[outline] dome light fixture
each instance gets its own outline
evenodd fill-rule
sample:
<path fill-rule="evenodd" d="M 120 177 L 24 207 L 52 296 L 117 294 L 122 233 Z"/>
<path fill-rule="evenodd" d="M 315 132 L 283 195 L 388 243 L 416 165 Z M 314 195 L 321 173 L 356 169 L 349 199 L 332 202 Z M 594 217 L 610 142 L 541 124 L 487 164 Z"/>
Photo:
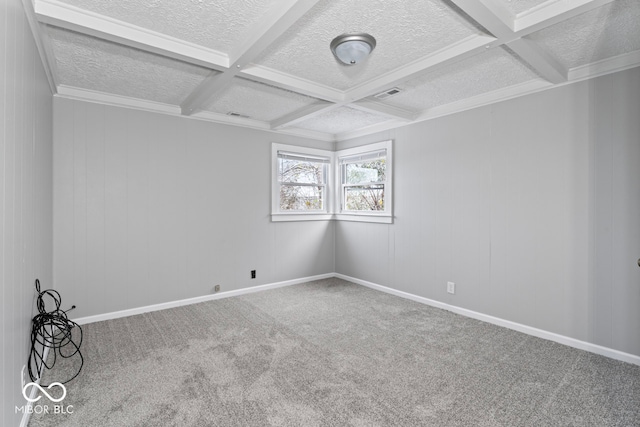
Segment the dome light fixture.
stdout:
<path fill-rule="evenodd" d="M 354 65 L 361 62 L 372 52 L 376 45 L 376 41 L 374 37 L 365 33 L 353 33 L 351 34 L 343 34 L 338 36 L 331 41 L 330 48 L 334 55 L 343 63 L 347 65 Z"/>

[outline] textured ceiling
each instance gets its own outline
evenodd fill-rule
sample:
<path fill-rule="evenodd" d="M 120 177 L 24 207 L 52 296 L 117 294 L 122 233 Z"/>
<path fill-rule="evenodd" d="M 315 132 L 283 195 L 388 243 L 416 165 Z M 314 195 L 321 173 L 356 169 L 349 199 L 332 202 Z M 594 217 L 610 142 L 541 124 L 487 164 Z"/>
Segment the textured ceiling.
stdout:
<path fill-rule="evenodd" d="M 347 107 L 341 107 L 311 118 L 297 124 L 296 126 L 303 129 L 340 134 L 351 130 L 355 127 L 362 128 L 383 122 L 388 120 L 388 117 L 374 113 L 362 111 Z"/>
<path fill-rule="evenodd" d="M 62 0 L 62 2 L 147 29 L 226 53 L 247 37 L 252 27 L 256 25 L 277 0 L 174 0 L 168 1 L 150 0 Z"/>
<path fill-rule="evenodd" d="M 180 104 L 211 71 L 204 68 L 92 37 L 50 26 L 46 30 L 51 39 L 51 46 L 55 56 L 58 80 L 58 84 L 169 104 Z"/>
<path fill-rule="evenodd" d="M 640 0 L 171 0 L 34 0 L 22 2 L 30 19 L 40 23 L 33 27 L 54 92 L 62 96 L 147 109 L 287 133 L 333 142 L 410 123 L 628 68 L 640 66 Z M 374 36 L 378 44 L 367 60 L 351 67 L 339 63 L 328 48 L 332 38 L 347 32 L 366 32 Z M 375 96 L 396 87 L 402 91 L 392 97 Z"/>
<path fill-rule="evenodd" d="M 535 79 L 539 77 L 510 52 L 502 48 L 495 48 L 484 51 L 477 55 L 424 75 L 397 86 L 402 92 L 392 97 L 388 98 L 387 103 L 400 107 L 420 111 L 446 104 Z"/>
<path fill-rule="evenodd" d="M 618 0 L 607 5 L 545 29 L 531 35 L 530 38 L 548 50 L 568 69 L 592 63 L 628 52 L 640 50 L 640 0 Z"/>
<path fill-rule="evenodd" d="M 220 92 L 205 110 L 225 114 L 232 112 L 254 119 L 265 121 L 271 121 L 317 102 L 317 99 L 309 97 L 290 91 L 245 79 L 236 77 L 229 86 Z"/>
<path fill-rule="evenodd" d="M 317 5 L 312 12 L 298 22 L 256 60 L 257 64 L 295 75 L 304 75 L 306 79 L 343 90 L 391 71 L 399 65 L 424 56 L 478 33 L 477 29 L 441 1 L 427 0 L 392 0 L 378 1 L 362 0 L 340 1 L 324 0 Z M 332 39 L 338 35 L 353 32 L 366 32 L 377 38 L 377 46 L 367 61 L 356 67 L 342 65 L 336 61 L 328 47 Z M 355 9 L 359 13 L 351 13 Z"/>

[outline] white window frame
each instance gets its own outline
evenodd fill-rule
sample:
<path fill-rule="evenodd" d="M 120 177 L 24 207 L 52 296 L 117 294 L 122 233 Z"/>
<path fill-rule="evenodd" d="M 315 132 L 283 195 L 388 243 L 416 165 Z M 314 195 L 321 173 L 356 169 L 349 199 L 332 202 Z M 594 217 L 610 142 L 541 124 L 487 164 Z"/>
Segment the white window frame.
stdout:
<path fill-rule="evenodd" d="M 284 144 L 272 143 L 271 210 L 271 218 L 272 222 L 290 221 L 337 220 L 382 223 L 388 224 L 393 223 L 393 163 L 392 140 L 380 142 L 337 151 L 332 151 Z M 327 167 L 325 203 L 323 211 L 280 211 L 280 192 L 278 156 L 279 150 L 294 155 L 327 158 L 331 160 Z M 340 162 L 340 158 L 356 156 L 380 150 L 386 150 L 385 210 L 383 211 L 342 211 L 342 199 L 343 189 Z"/>
<path fill-rule="evenodd" d="M 276 143 L 272 143 L 272 208 L 271 217 L 273 222 L 290 221 L 329 220 L 333 218 L 333 183 L 334 153 L 331 151 Z M 303 157 L 307 156 L 310 157 L 325 158 L 329 159 L 325 179 L 326 179 L 324 199 L 324 205 L 322 210 L 306 211 L 284 211 L 280 210 L 280 193 L 278 153 L 283 152 Z"/>
<path fill-rule="evenodd" d="M 337 208 L 335 218 L 339 220 L 384 223 L 393 223 L 393 163 L 392 140 L 380 142 L 342 150 L 335 152 L 335 179 L 336 197 L 334 203 Z M 345 185 L 343 183 L 341 159 L 355 157 L 382 150 L 386 150 L 386 179 L 384 183 L 384 195 L 385 199 L 383 211 L 348 211 L 343 208 Z"/>

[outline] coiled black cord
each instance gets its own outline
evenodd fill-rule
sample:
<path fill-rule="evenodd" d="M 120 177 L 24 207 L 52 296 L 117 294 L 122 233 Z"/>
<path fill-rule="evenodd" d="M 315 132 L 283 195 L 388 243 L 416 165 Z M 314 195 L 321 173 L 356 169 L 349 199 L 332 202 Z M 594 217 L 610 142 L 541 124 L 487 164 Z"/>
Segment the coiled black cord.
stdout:
<path fill-rule="evenodd" d="M 40 291 L 40 282 L 36 278 L 35 285 L 37 293 L 37 308 L 39 313 L 32 319 L 31 346 L 28 367 L 29 377 L 34 383 L 42 375 L 44 367 L 51 369 L 55 365 L 57 354 L 64 358 L 69 358 L 77 355 L 80 359 L 80 365 L 77 371 L 72 377 L 61 383 L 65 384 L 77 377 L 81 370 L 84 362 L 80 349 L 82 342 L 82 329 L 78 324 L 68 319 L 66 312 L 76 307 L 74 305 L 67 311 L 61 309 L 61 298 L 59 293 L 52 289 Z M 55 305 L 55 309 L 47 313 L 45 305 L 44 296 L 52 299 Z M 53 351 L 53 360 L 49 366 L 44 358 L 46 347 Z M 77 328 L 77 343 L 72 336 L 73 328 Z M 68 349 L 63 353 L 63 347 Z M 45 388 L 49 385 L 40 385 Z"/>

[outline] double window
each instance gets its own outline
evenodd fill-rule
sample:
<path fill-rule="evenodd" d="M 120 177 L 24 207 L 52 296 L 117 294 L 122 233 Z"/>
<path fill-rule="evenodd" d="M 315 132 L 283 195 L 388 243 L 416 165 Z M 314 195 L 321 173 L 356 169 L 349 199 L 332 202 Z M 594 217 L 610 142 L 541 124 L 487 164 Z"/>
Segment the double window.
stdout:
<path fill-rule="evenodd" d="M 273 144 L 272 153 L 272 221 L 285 221 L 331 219 L 392 223 L 392 164 L 391 141 L 387 141 L 334 152 L 279 144 Z"/>

